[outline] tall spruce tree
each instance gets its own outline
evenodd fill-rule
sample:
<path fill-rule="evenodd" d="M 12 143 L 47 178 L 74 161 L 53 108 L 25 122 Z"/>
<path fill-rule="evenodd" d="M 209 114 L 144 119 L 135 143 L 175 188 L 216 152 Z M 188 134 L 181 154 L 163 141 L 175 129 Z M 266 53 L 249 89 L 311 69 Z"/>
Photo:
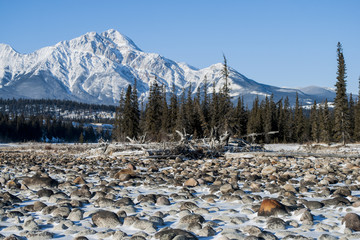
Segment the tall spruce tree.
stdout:
<path fill-rule="evenodd" d="M 133 116 L 133 112 L 132 95 L 132 88 L 130 84 L 127 89 L 125 97 L 125 101 L 123 115 L 123 126 L 125 137 L 129 137 L 131 138 L 135 137 L 135 132 L 134 125 L 132 120 Z"/>
<path fill-rule="evenodd" d="M 162 139 L 166 138 L 167 134 L 170 133 L 169 129 L 170 131 L 169 111 L 167 103 L 166 89 L 164 85 L 162 91 L 162 113 L 161 124 L 162 122 L 161 131 Z"/>
<path fill-rule="evenodd" d="M 140 133 L 145 135 L 147 134 L 146 129 L 146 106 L 143 99 L 142 101 L 141 99 L 140 106 L 140 112 L 139 125 Z"/>
<path fill-rule="evenodd" d="M 241 137 L 244 135 L 246 135 L 247 121 L 247 114 L 244 106 L 243 99 L 243 98 L 239 96 L 238 99 L 236 107 L 234 111 L 235 123 L 234 129 L 235 129 L 234 133 L 236 136 L 237 137 Z"/>
<path fill-rule="evenodd" d="M 278 119 L 277 123 L 277 127 L 279 131 L 278 135 L 277 136 L 277 143 L 283 141 L 285 141 L 284 126 L 285 128 L 285 113 L 283 107 L 283 103 L 282 99 L 275 105 L 279 106 L 277 108 L 277 119 Z"/>
<path fill-rule="evenodd" d="M 267 133 L 271 131 L 272 129 L 272 110 L 270 106 L 270 102 L 268 97 L 266 95 L 265 102 L 263 113 L 264 127 L 265 139 L 265 143 L 269 143 L 270 141 L 270 137 Z"/>
<path fill-rule="evenodd" d="M 204 117 L 201 106 L 201 91 L 200 87 L 198 87 L 196 96 L 193 101 L 194 104 L 193 109 L 193 121 L 192 119 L 194 132 L 193 134 L 194 138 L 201 138 L 203 137 L 204 129 L 202 128 L 203 120 L 204 122 Z"/>
<path fill-rule="evenodd" d="M 290 105 L 289 99 L 287 96 L 284 101 L 283 111 L 284 117 L 283 133 L 283 140 L 286 144 L 286 142 L 290 142 L 293 140 L 294 136 L 294 129 L 293 131 L 294 120 L 292 115 L 292 111 Z"/>
<path fill-rule="evenodd" d="M 160 132 L 162 124 L 161 120 L 162 118 L 162 112 L 163 100 L 161 88 L 155 80 L 155 83 L 151 85 L 149 97 L 146 109 L 146 118 L 145 122 L 146 126 L 146 130 L 150 138 L 155 141 L 160 141 L 161 137 Z"/>
<path fill-rule="evenodd" d="M 360 75 L 359 77 L 359 89 L 358 98 L 355 105 L 354 122 L 354 138 L 356 141 L 360 141 L 360 98 Z"/>
<path fill-rule="evenodd" d="M 229 80 L 229 71 L 226 57 L 223 54 L 223 63 L 222 76 L 224 80 L 224 84 L 222 90 L 222 91 L 226 98 L 230 99 L 230 95 Z"/>
<path fill-rule="evenodd" d="M 134 131 L 133 129 L 133 137 L 135 137 L 139 135 L 141 131 L 140 126 L 140 114 L 139 103 L 137 87 L 137 81 L 135 77 L 134 82 L 132 89 L 131 101 L 132 109 L 132 118 Z"/>
<path fill-rule="evenodd" d="M 265 101 L 264 108 L 263 116 L 264 115 L 263 119 L 264 123 L 263 122 L 264 128 L 265 138 L 265 142 L 268 143 L 270 142 L 271 138 L 275 137 L 268 133 L 274 131 L 277 131 L 278 128 L 277 123 L 278 121 L 277 116 L 276 105 L 273 99 L 273 95 L 272 94 L 270 98 L 269 99 L 266 95 Z"/>
<path fill-rule="evenodd" d="M 213 89 L 211 103 L 210 113 L 211 119 L 210 124 L 210 128 L 219 127 L 220 123 L 220 118 L 219 101 L 219 96 L 217 92 L 216 94 L 216 86 L 214 81 L 213 83 Z"/>
<path fill-rule="evenodd" d="M 224 131 L 228 130 L 229 126 L 230 119 L 231 113 L 232 108 L 230 95 L 229 80 L 229 73 L 227 61 L 227 60 L 224 54 L 223 56 L 224 60 L 222 72 L 222 77 L 224 80 L 224 84 L 219 93 L 219 122 L 222 129 Z"/>
<path fill-rule="evenodd" d="M 315 100 L 310 112 L 310 126 L 311 130 L 310 131 L 311 139 L 316 142 L 319 142 L 320 133 L 319 130 L 319 112 L 317 108 L 317 105 L 316 100 Z"/>
<path fill-rule="evenodd" d="M 125 102 L 124 93 L 124 89 L 121 90 L 119 105 L 116 110 L 115 120 L 114 127 L 115 125 L 114 130 L 112 136 L 112 138 L 116 141 L 123 141 L 125 140 L 124 133 L 124 108 Z"/>
<path fill-rule="evenodd" d="M 187 97 L 185 105 L 185 129 L 187 133 L 193 133 L 194 131 L 194 106 L 192 96 L 192 87 L 191 83 L 190 83 L 187 94 Z"/>
<path fill-rule="evenodd" d="M 320 111 L 319 130 L 319 137 L 321 142 L 329 143 L 331 140 L 333 124 L 332 125 L 332 120 L 328 106 L 328 102 L 326 98 L 323 109 L 321 107 Z"/>
<path fill-rule="evenodd" d="M 262 119 L 261 109 L 259 104 L 259 100 L 258 96 L 254 99 L 253 106 L 250 112 L 248 121 L 247 126 L 247 134 L 252 134 L 261 133 L 263 132 Z M 249 139 L 250 141 L 254 141 L 255 139 L 255 137 L 250 137 Z"/>
<path fill-rule="evenodd" d="M 303 142 L 304 140 L 304 136 L 305 124 L 304 120 L 303 111 L 302 107 L 301 107 L 299 102 L 298 93 L 296 93 L 296 99 L 294 117 L 294 135 L 295 139 L 293 139 L 297 142 Z"/>
<path fill-rule="evenodd" d="M 203 130 L 203 134 L 206 136 L 209 136 L 210 132 L 210 128 L 209 130 L 210 124 L 210 116 L 209 101 L 208 88 L 209 86 L 206 74 L 204 78 L 203 91 L 203 99 L 201 103 L 201 110 L 202 114 L 201 119 L 201 125 Z"/>
<path fill-rule="evenodd" d="M 138 100 L 136 86 L 136 79 L 133 86 L 129 85 L 126 92 L 123 110 L 122 128 L 124 133 L 124 137 L 128 137 L 132 138 L 137 137 L 140 131 L 139 124 L 140 118 L 140 114 L 138 104 Z"/>
<path fill-rule="evenodd" d="M 172 87 L 170 100 L 169 113 L 170 117 L 169 118 L 170 132 L 173 133 L 175 132 L 177 115 L 178 111 L 178 99 L 176 93 L 176 88 L 175 83 L 172 83 Z"/>
<path fill-rule="evenodd" d="M 205 117 L 206 122 L 209 122 L 209 103 L 208 88 L 209 86 L 206 74 L 204 78 L 203 91 L 203 95 L 204 95 L 202 103 L 202 110 Z"/>
<path fill-rule="evenodd" d="M 348 106 L 349 108 L 349 123 L 349 127 L 348 131 L 350 139 L 353 139 L 355 134 L 354 135 L 355 123 L 355 104 L 352 93 L 350 93 Z"/>
<path fill-rule="evenodd" d="M 335 134 L 334 136 L 335 140 L 342 142 L 344 145 L 349 139 L 349 117 L 348 100 L 346 92 L 346 67 L 343 52 L 342 46 L 340 42 L 338 42 L 337 47 L 337 59 L 338 67 L 337 72 L 336 93 L 334 111 L 334 128 Z"/>
<path fill-rule="evenodd" d="M 204 78 L 203 91 L 203 99 L 201 102 L 201 97 L 199 100 L 201 105 L 201 109 L 197 110 L 200 115 L 200 122 L 202 131 L 204 136 L 209 136 L 210 134 L 210 128 L 209 130 L 210 124 L 210 118 L 209 99 L 208 90 L 209 84 L 206 76 L 206 74 Z"/>
<path fill-rule="evenodd" d="M 180 98 L 177 115 L 175 130 L 178 130 L 182 132 L 186 125 L 186 120 L 185 115 L 186 117 L 185 106 L 186 102 L 185 97 L 185 89 L 183 88 L 181 93 Z"/>

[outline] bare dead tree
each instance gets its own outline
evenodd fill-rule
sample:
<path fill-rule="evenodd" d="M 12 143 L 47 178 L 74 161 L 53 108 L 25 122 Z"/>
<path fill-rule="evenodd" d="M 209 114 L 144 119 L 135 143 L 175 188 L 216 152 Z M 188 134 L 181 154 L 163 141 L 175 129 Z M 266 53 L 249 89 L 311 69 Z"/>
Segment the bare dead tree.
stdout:
<path fill-rule="evenodd" d="M 245 137 L 250 137 L 252 138 L 252 142 L 256 142 L 255 141 L 256 136 L 267 135 L 271 135 L 279 133 L 279 131 L 269 131 L 271 132 L 256 133 L 251 133 L 244 136 Z"/>
<path fill-rule="evenodd" d="M 185 129 L 183 129 L 183 133 L 178 130 L 175 131 L 179 134 L 180 138 L 180 144 L 188 144 L 192 139 L 193 135 L 187 134 Z"/>
<path fill-rule="evenodd" d="M 131 144 L 144 144 L 146 141 L 146 132 L 145 134 L 137 138 L 135 137 L 131 138 L 128 136 L 125 138 L 129 140 Z"/>
<path fill-rule="evenodd" d="M 220 136 L 220 144 L 221 146 L 225 146 L 228 145 L 230 137 L 230 134 L 227 130 L 225 133 Z"/>

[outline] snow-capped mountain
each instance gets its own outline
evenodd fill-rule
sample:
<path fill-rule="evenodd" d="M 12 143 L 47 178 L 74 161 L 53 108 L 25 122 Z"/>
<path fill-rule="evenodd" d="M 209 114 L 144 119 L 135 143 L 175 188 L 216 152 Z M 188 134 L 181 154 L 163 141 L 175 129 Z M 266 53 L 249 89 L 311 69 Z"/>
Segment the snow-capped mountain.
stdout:
<path fill-rule="evenodd" d="M 29 54 L 20 54 L 7 44 L 0 44 L 0 98 L 44 98 L 73 100 L 91 103 L 112 104 L 117 104 L 120 98 L 121 90 L 134 83 L 134 79 L 137 79 L 137 86 L 142 99 L 147 98 L 149 87 L 155 80 L 169 91 L 174 82 L 178 94 L 191 85 L 194 93 L 204 84 L 205 75 L 209 84 L 209 94 L 215 81 L 217 91 L 224 83 L 221 73 L 223 66 L 220 62 L 204 69 L 197 69 L 184 63 L 178 63 L 155 53 L 147 53 L 138 48 L 132 40 L 114 30 L 109 30 L 100 34 L 91 32 L 69 41 L 62 41 L 54 46 L 46 47 Z M 319 103 L 327 97 L 334 97 L 327 92 L 322 96 L 309 90 L 305 91 L 297 89 L 282 88 L 261 84 L 247 78 L 232 68 L 229 68 L 229 79 L 231 91 L 234 101 L 236 101 L 237 96 L 243 96 L 249 107 L 256 96 L 262 98 L 274 94 L 275 101 L 288 96 L 293 103 L 297 91 L 300 99 L 303 103 L 311 103 L 315 98 Z"/>

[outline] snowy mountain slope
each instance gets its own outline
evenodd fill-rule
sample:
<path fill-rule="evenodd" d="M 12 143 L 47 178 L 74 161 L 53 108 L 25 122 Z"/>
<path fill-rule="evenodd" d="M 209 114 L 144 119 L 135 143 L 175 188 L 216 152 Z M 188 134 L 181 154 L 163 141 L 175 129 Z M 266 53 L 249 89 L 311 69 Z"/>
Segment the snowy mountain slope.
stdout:
<path fill-rule="evenodd" d="M 218 63 L 203 69 L 197 69 L 184 63 L 178 63 L 154 53 L 147 53 L 140 50 L 132 40 L 114 30 L 109 30 L 99 34 L 91 32 L 69 41 L 63 41 L 53 46 L 46 47 L 29 54 L 20 54 L 6 44 L 0 44 L 0 98 L 41 98 L 66 99 L 92 103 L 115 104 L 119 101 L 121 90 L 134 83 L 137 78 L 138 90 L 143 99 L 147 97 L 150 84 L 156 81 L 165 86 L 169 92 L 174 82 L 178 95 L 191 84 L 194 94 L 203 84 L 206 75 L 209 85 L 209 92 L 212 92 L 212 83 L 215 81 L 217 91 L 224 83 L 221 74 L 222 64 Z M 256 96 L 262 98 L 274 94 L 275 100 L 288 96 L 293 103 L 297 92 L 302 103 L 311 102 L 315 99 L 321 102 L 326 95 L 320 97 L 316 94 L 296 89 L 280 88 L 268 85 L 261 84 L 247 78 L 230 67 L 230 87 L 234 102 L 239 95 L 243 96 L 249 107 Z"/>
<path fill-rule="evenodd" d="M 316 86 L 309 86 L 307 87 L 299 88 L 299 90 L 306 94 L 311 95 L 315 95 L 321 97 L 325 99 L 326 98 L 329 100 L 335 99 L 336 93 L 334 89 L 318 87 Z"/>

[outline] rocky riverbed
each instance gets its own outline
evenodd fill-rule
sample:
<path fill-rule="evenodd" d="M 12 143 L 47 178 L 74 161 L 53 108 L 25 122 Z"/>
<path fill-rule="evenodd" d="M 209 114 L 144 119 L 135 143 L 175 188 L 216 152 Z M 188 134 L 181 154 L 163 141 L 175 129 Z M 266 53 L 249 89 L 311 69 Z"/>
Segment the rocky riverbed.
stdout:
<path fill-rule="evenodd" d="M 281 154 L 251 153 L 233 155 L 229 154 L 216 159 L 150 158 L 138 148 L 125 147 L 123 151 L 105 151 L 101 145 L 63 145 L 36 144 L 3 146 L 0 149 L 0 164 L 1 168 L 0 183 L 0 239 L 130 239 L 135 240 L 150 239 L 173 240 L 188 239 L 267 239 L 319 239 L 323 240 L 344 239 L 360 239 L 360 219 L 357 215 L 360 211 L 360 160 L 353 151 L 350 157 L 315 156 L 292 153 L 287 155 L 282 149 Z"/>

